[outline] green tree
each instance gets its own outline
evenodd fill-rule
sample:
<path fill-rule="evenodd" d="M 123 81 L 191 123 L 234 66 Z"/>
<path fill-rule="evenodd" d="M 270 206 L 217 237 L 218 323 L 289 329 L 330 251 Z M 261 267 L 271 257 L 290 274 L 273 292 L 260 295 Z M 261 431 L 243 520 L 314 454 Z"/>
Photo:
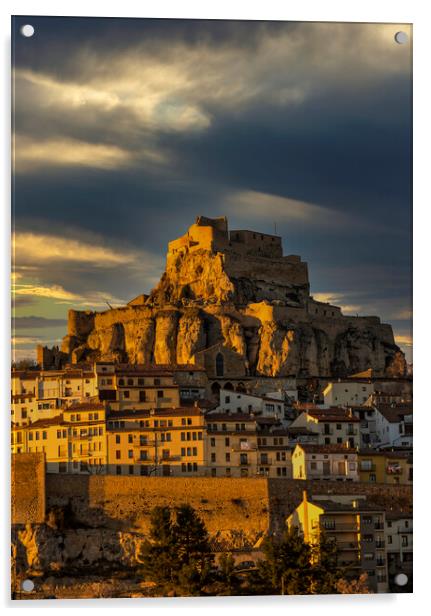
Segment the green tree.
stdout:
<path fill-rule="evenodd" d="M 319 542 L 311 547 L 312 557 L 311 561 L 312 565 L 310 573 L 310 594 L 332 594 L 337 593 L 337 584 L 344 574 L 344 569 L 340 568 L 338 564 L 338 550 L 335 538 L 328 538 L 325 533 L 321 531 L 319 537 Z"/>
<path fill-rule="evenodd" d="M 192 595 L 201 594 L 203 587 L 212 580 L 212 567 L 214 558 L 211 552 L 208 533 L 203 522 L 192 507 L 186 503 L 176 508 L 176 519 L 172 529 L 173 541 L 178 561 L 178 568 L 176 577 L 178 586 L 183 593 Z"/>
<path fill-rule="evenodd" d="M 171 513 L 169 507 L 157 507 L 152 510 L 150 521 L 151 525 L 149 535 L 151 540 L 145 542 L 141 551 L 140 558 L 142 565 L 142 571 L 147 578 L 164 586 L 169 586 L 174 583 L 175 575 L 178 565 L 178 561 L 175 549 L 173 533 L 173 526 L 171 518 Z"/>
<path fill-rule="evenodd" d="M 143 546 L 140 556 L 142 571 L 146 578 L 160 584 L 166 591 L 170 591 L 176 594 L 198 595 L 203 593 L 203 587 L 211 581 L 213 557 L 210 547 L 208 535 L 204 524 L 191 506 L 184 504 L 176 509 L 176 516 L 173 522 L 171 510 L 167 507 L 155 507 L 151 514 L 151 526 L 148 540 Z"/>
<path fill-rule="evenodd" d="M 262 545 L 265 559 L 258 564 L 258 578 L 253 581 L 258 584 L 257 590 L 266 594 L 308 594 L 310 586 L 311 563 L 312 551 L 311 547 L 306 544 L 296 528 L 286 529 L 281 539 L 269 536 Z"/>
<path fill-rule="evenodd" d="M 256 590 L 266 593 L 283 594 L 330 594 L 338 592 L 337 585 L 343 576 L 344 572 L 338 565 L 338 555 L 335 541 L 327 538 L 323 532 L 320 536 L 319 543 L 311 544 L 305 542 L 301 533 L 295 527 L 285 531 L 280 540 L 272 536 L 266 540 L 263 547 L 265 559 L 259 563 L 260 588 L 258 581 Z"/>

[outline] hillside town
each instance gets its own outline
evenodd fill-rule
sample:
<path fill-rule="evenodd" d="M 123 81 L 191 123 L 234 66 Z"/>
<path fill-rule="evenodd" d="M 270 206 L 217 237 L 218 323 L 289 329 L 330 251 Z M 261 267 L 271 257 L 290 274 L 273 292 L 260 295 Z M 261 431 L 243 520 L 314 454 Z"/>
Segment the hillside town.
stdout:
<path fill-rule="evenodd" d="M 374 377 L 371 371 L 336 380 L 286 378 L 283 388 L 271 391 L 269 382 L 248 392 L 246 380 L 238 382 L 223 381 L 216 395 L 206 372 L 192 365 L 144 366 L 97 362 L 92 365 L 72 365 L 60 370 L 13 370 L 12 375 L 12 450 L 13 454 L 44 453 L 47 474 L 110 475 L 153 477 L 262 478 L 289 479 L 315 486 L 313 490 L 324 494 L 324 500 L 301 501 L 285 522 L 296 523 L 308 537 L 312 529 L 304 526 L 304 520 L 315 529 L 320 525 L 336 539 L 345 563 L 354 559 L 367 574 L 376 592 L 387 592 L 395 575 L 404 572 L 412 578 L 412 511 L 373 507 L 357 490 L 349 494 L 350 484 L 413 485 L 412 379 Z M 325 484 L 329 481 L 344 482 L 343 496 L 325 494 Z M 304 507 L 311 508 L 312 513 L 304 517 Z"/>
<path fill-rule="evenodd" d="M 124 548 L 125 535 L 130 543 L 147 540 L 151 506 L 194 506 L 208 528 L 214 558 L 232 558 L 234 567 L 246 565 L 255 572 L 268 544 L 294 529 L 311 550 L 331 539 L 337 548 L 337 565 L 345 570 L 346 585 L 365 579 L 361 592 L 412 592 L 413 383 L 403 353 L 395 343 L 391 326 L 374 316 L 345 316 L 339 307 L 316 301 L 310 294 L 307 265 L 296 255 L 284 256 L 280 237 L 243 230 L 228 231 L 227 219 L 199 217 L 185 235 L 169 243 L 165 273 L 150 295 L 142 294 L 124 306 L 101 312 L 69 310 L 67 333 L 59 347 L 38 346 L 35 365 L 16 365 L 11 372 L 11 445 L 15 472 L 13 513 L 16 532 L 16 563 L 24 552 L 27 560 L 16 569 L 28 567 L 30 545 L 38 544 L 34 568 L 39 574 L 71 567 L 97 567 L 104 552 L 108 568 L 121 557 L 138 568 L 140 548 Z M 75 542 L 82 546 L 72 558 L 65 546 Z M 65 524 L 74 540 L 64 542 Z M 280 588 L 272 592 L 286 592 L 283 575 Z M 26 535 L 28 528 L 42 536 Z M 258 592 L 256 583 L 247 593 Z"/>

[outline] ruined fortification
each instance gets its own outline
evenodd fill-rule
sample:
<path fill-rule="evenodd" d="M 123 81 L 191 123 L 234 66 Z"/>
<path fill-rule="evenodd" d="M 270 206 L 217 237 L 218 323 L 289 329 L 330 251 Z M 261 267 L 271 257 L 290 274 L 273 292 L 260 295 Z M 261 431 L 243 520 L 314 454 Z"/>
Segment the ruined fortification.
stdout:
<path fill-rule="evenodd" d="M 63 340 L 60 357 L 71 362 L 102 360 L 147 364 L 196 364 L 206 368 L 210 379 L 228 374 L 233 378 L 249 375 L 276 376 L 344 376 L 372 368 L 376 375 L 402 375 L 406 372 L 404 356 L 395 344 L 391 326 L 380 322 L 379 317 L 358 317 L 344 316 L 339 307 L 315 301 L 310 294 L 307 264 L 297 255 L 283 256 L 281 237 L 245 230 L 229 230 L 226 218 L 213 219 L 199 217 L 185 235 L 169 243 L 165 271 L 155 289 L 148 296 L 143 293 L 123 307 L 100 312 L 70 310 L 67 335 Z"/>

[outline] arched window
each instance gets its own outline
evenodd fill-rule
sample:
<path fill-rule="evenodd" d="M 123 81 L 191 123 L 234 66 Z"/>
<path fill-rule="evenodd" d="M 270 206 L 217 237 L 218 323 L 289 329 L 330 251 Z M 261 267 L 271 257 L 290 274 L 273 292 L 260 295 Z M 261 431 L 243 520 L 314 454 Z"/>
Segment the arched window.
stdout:
<path fill-rule="evenodd" d="M 218 353 L 216 357 L 216 373 L 217 377 L 223 377 L 224 375 L 224 359 L 222 354 Z"/>
<path fill-rule="evenodd" d="M 229 382 L 225 384 L 223 388 L 226 390 L 230 391 L 234 391 L 234 387 L 233 387 L 232 383 Z"/>

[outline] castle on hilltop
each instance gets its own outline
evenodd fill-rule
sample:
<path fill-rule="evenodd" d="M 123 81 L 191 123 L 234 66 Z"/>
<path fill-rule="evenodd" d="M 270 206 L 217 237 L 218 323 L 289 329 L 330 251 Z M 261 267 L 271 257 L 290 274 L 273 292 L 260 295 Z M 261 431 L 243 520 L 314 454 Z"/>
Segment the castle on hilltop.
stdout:
<path fill-rule="evenodd" d="M 316 301 L 311 297 L 307 264 L 297 255 L 284 256 L 281 237 L 248 230 L 228 230 L 228 219 L 199 216 L 184 235 L 168 243 L 166 269 L 159 282 L 149 295 L 141 294 L 122 307 L 100 312 L 69 310 L 68 334 L 63 340 L 61 351 L 39 350 L 41 357 L 55 362 L 114 361 L 152 365 L 181 364 L 198 365 L 205 368 L 210 378 L 217 378 L 217 366 L 223 365 L 231 377 L 340 376 L 357 373 L 370 368 L 377 374 L 397 376 L 405 374 L 405 358 L 395 343 L 391 325 L 382 323 L 377 316 L 352 317 L 343 315 L 340 307 Z"/>

